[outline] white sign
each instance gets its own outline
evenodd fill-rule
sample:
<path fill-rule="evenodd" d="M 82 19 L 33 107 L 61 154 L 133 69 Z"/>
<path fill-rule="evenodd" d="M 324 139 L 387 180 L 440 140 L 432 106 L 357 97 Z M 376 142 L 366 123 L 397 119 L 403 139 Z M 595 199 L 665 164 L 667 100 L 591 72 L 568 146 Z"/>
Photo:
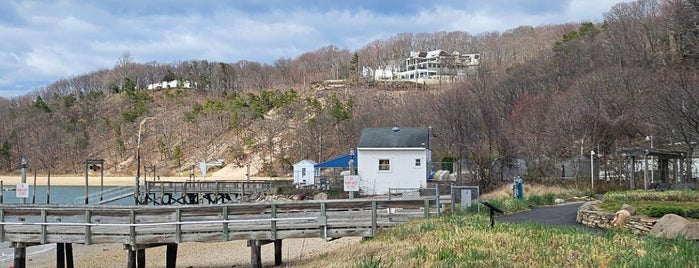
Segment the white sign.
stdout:
<path fill-rule="evenodd" d="M 470 189 L 462 189 L 461 192 L 461 205 L 464 206 L 470 207 L 471 205 L 472 200 L 470 199 L 472 198 L 471 191 Z"/>
<path fill-rule="evenodd" d="M 205 179 L 206 178 L 207 166 L 206 162 L 200 162 L 200 165 L 199 165 L 202 175 L 203 179 Z"/>
<path fill-rule="evenodd" d="M 345 176 L 344 177 L 344 191 L 359 191 L 359 185 L 360 179 L 359 175 L 347 175 Z"/>
<path fill-rule="evenodd" d="M 16 186 L 16 198 L 28 198 L 29 194 L 29 187 L 28 183 L 18 183 Z"/>

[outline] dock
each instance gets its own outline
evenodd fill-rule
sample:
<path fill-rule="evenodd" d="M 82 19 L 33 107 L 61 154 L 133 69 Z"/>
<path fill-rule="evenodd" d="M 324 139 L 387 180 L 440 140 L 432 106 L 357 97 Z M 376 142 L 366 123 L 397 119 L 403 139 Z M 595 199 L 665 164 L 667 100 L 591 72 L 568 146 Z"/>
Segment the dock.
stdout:
<path fill-rule="evenodd" d="M 280 185 L 287 181 L 259 180 L 244 181 L 238 180 L 217 180 L 213 181 L 147 181 L 141 186 L 138 204 L 157 205 L 171 205 L 178 204 L 182 205 L 193 204 L 216 204 L 234 202 L 238 202 L 244 197 L 254 194 L 266 192 L 275 186 Z"/>
<path fill-rule="evenodd" d="M 405 200 L 367 199 L 320 200 L 265 203 L 182 205 L 132 206 L 86 205 L 30 205 L 8 204 L 0 205 L 0 240 L 10 242 L 15 249 L 15 267 L 24 267 L 26 246 L 57 243 L 57 267 L 72 267 L 72 244 L 122 244 L 128 251 L 128 267 L 146 267 L 145 248 L 166 246 L 166 267 L 176 267 L 177 244 L 185 242 L 222 242 L 236 240 L 247 240 L 251 250 L 251 267 L 261 267 L 261 246 L 273 242 L 275 249 L 275 265 L 282 264 L 282 240 L 288 238 L 300 238 L 319 237 L 329 240 L 345 237 L 373 237 L 379 230 L 414 219 L 438 214 L 438 201 L 435 197 Z"/>

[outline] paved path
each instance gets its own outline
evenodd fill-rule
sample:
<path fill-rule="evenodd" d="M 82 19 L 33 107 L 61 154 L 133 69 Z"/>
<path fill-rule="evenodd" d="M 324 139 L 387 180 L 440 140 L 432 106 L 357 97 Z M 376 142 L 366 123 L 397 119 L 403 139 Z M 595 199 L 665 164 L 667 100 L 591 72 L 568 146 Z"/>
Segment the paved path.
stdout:
<path fill-rule="evenodd" d="M 577 227 L 587 229 L 597 229 L 595 228 L 587 227 L 576 222 L 577 210 L 584 202 L 576 202 L 572 203 L 568 203 L 559 205 L 540 207 L 529 210 L 501 216 L 495 218 L 496 224 L 499 222 L 522 223 L 530 222 L 533 223 L 538 223 L 544 225 Z"/>

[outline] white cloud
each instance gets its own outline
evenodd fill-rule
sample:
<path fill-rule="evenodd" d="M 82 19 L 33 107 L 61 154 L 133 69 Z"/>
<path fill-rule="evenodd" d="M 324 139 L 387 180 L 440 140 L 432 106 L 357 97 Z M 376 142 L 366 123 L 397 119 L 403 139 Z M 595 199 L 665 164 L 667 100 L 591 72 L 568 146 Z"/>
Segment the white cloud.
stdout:
<path fill-rule="evenodd" d="M 358 49 L 377 39 L 389 38 L 399 33 L 410 32 L 466 31 L 474 35 L 495 30 L 500 32 L 522 25 L 537 25 L 587 21 L 600 21 L 603 13 L 619 1 L 609 0 L 572 0 L 553 4 L 548 1 L 464 0 L 442 1 L 438 4 L 395 1 L 357 5 L 320 2 L 275 1 L 274 4 L 215 2 L 190 3 L 186 8 L 182 7 L 185 3 L 126 1 L 89 1 L 62 0 L 55 2 L 38 2 L 24 1 L 2 6 L 12 9 L 1 14 L 15 15 L 0 21 L 0 39 L 12 41 L 0 43 L 0 96 L 9 96 L 22 87 L 26 93 L 38 84 L 113 66 L 124 51 L 129 51 L 137 62 L 154 61 L 168 63 L 191 59 L 231 62 L 242 60 L 270 62 L 282 57 L 295 57 L 301 53 L 329 45 L 334 45 L 342 49 Z M 391 12 L 390 8 L 400 4 L 400 11 Z"/>

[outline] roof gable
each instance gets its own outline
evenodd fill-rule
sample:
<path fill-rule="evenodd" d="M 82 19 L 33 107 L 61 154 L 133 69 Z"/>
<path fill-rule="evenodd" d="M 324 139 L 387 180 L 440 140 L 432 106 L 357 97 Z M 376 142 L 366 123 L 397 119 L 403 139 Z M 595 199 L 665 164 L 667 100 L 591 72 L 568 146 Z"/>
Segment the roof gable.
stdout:
<path fill-rule="evenodd" d="M 317 164 L 317 163 L 311 160 L 302 160 L 294 164 L 293 165 L 293 166 L 308 165 L 312 165 L 312 166 Z"/>
<path fill-rule="evenodd" d="M 422 148 L 429 149 L 429 128 L 401 128 L 395 127 L 393 128 L 366 128 L 363 130 L 358 143 L 358 148 Z"/>

